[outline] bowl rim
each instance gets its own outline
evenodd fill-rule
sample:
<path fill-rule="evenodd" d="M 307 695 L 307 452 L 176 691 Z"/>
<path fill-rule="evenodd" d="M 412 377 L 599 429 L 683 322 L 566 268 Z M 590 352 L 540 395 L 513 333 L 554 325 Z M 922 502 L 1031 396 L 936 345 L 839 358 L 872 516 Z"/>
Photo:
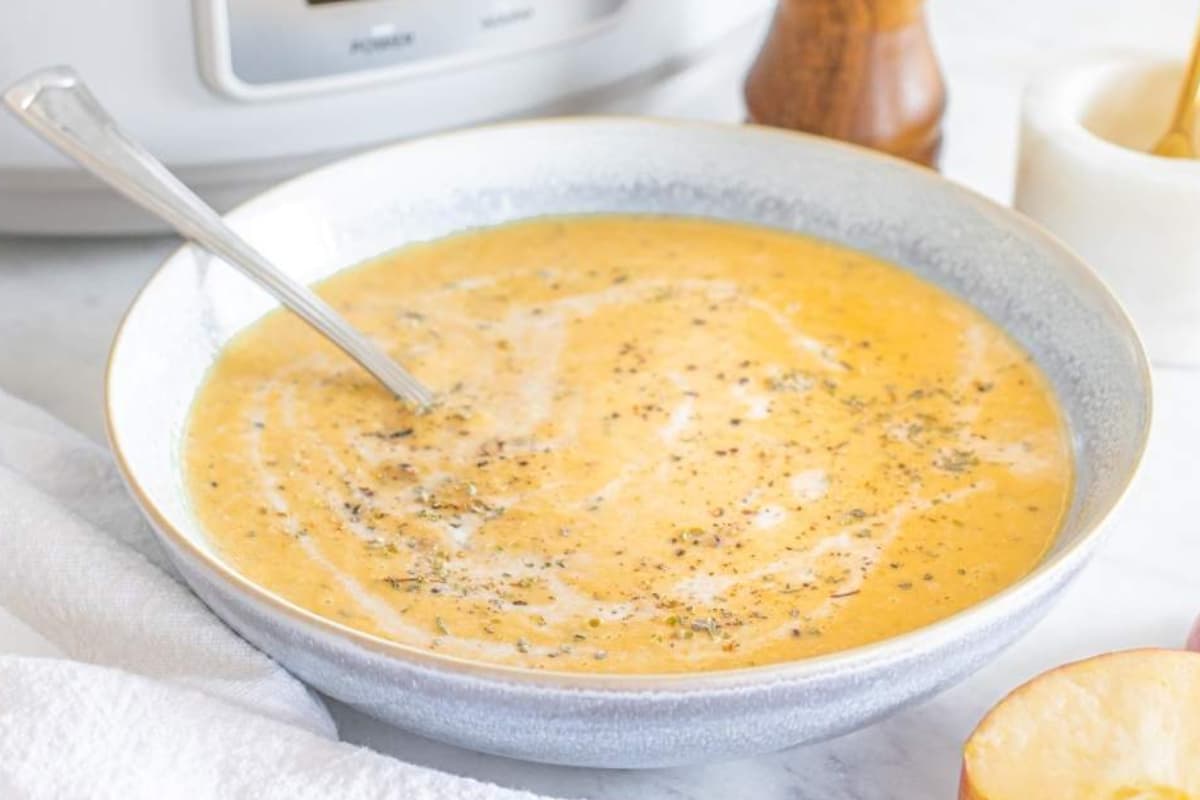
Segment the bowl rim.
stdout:
<path fill-rule="evenodd" d="M 1104 525 L 1125 497 L 1141 465 L 1149 439 L 1154 406 L 1152 376 L 1144 346 L 1128 314 L 1103 280 L 1070 248 L 1030 218 L 936 172 L 888 154 L 815 135 L 760 125 L 619 115 L 583 115 L 508 121 L 439 133 L 379 146 L 301 173 L 243 201 L 221 216 L 236 223 L 238 217 L 282 201 L 305 183 L 353 164 L 436 140 L 485 136 L 496 130 L 584 127 L 639 127 L 648 131 L 690 130 L 773 137 L 810 147 L 841 149 L 860 159 L 897 167 L 1019 227 L 1025 235 L 1061 257 L 1063 263 L 1110 304 L 1115 318 L 1129 336 L 1143 387 L 1146 417 L 1139 430 L 1133 462 L 1103 513 L 1068 546 L 1039 562 L 1032 570 L 988 598 L 934 622 L 894 636 L 821 655 L 754 666 L 692 672 L 630 673 L 576 672 L 500 664 L 442 653 L 368 633 L 312 612 L 250 580 L 214 554 L 205 552 L 174 526 L 154 498 L 141 486 L 121 447 L 121 434 L 113 421 L 114 366 L 121 355 L 129 320 L 151 290 L 177 260 L 200 248 L 186 241 L 166 256 L 131 301 L 116 330 L 107 359 L 104 380 L 105 431 L 119 474 L 169 554 L 183 553 L 211 579 L 274 615 L 281 615 L 313 637 L 326 636 L 410 666 L 500 682 L 570 690 L 683 692 L 706 691 L 791 682 L 856 671 L 930 648 L 1001 619 L 1020 606 L 1022 598 L 1039 596 L 1087 559 L 1104 531 Z"/>

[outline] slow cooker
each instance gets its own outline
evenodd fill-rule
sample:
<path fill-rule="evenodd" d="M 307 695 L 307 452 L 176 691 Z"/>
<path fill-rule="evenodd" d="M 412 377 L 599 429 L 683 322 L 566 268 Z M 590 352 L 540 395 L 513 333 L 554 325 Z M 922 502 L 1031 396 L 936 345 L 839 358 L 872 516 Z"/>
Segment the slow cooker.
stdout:
<path fill-rule="evenodd" d="M 76 0 L 7 0 L 0 11 L 0 86 L 35 69 L 57 63 L 73 65 L 125 126 L 211 203 L 225 209 L 267 185 L 342 154 L 388 141 L 497 118 L 566 113 L 688 113 L 654 104 L 656 87 L 728 51 L 752 52 L 760 38 L 771 0 L 374 0 L 129 0 L 119 3 L 87 3 Z M 71 234 L 151 231 L 157 224 L 83 174 L 10 118 L 0 118 L 0 232 Z M 728 75 L 728 97 L 735 96 L 739 75 Z"/>

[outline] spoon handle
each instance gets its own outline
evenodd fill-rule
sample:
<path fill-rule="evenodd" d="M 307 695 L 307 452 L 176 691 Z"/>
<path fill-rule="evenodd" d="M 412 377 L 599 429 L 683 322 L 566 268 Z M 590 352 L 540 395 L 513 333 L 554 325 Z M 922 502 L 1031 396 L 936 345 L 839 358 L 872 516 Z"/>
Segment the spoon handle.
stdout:
<path fill-rule="evenodd" d="M 1193 46 L 1186 69 L 1185 76 L 1176 105 L 1172 123 L 1173 129 L 1181 131 L 1190 138 L 1193 133 L 1196 113 L 1197 95 L 1200 90 L 1200 25 L 1199 23 L 1193 40 Z"/>
<path fill-rule="evenodd" d="M 3 96 L 7 105 L 21 120 L 104 182 L 173 226 L 182 236 L 198 244 L 240 270 L 347 353 L 397 395 L 424 409 L 432 403 L 432 395 L 406 370 L 356 330 L 312 291 L 283 273 L 226 225 L 219 215 L 132 138 L 122 131 L 107 113 L 72 68 L 56 67 L 35 73 L 9 88 Z"/>

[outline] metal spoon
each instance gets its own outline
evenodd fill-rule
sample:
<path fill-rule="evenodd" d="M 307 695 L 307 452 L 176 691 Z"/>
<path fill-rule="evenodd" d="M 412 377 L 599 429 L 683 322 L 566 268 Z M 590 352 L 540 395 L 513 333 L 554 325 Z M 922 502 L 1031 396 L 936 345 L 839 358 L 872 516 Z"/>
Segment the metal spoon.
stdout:
<path fill-rule="evenodd" d="M 1200 29 L 1198 29 L 1183 83 L 1170 126 L 1151 151 L 1155 155 L 1174 158 L 1196 158 L 1194 122 L 1195 124 L 1197 93 L 1200 88 Z"/>
<path fill-rule="evenodd" d="M 171 225 L 178 233 L 228 262 L 263 287 L 287 307 L 359 363 L 392 392 L 421 409 L 430 407 L 434 396 L 407 371 L 354 328 L 314 293 L 279 270 L 225 224 L 219 215 L 176 178 L 169 170 L 116 125 L 71 67 L 54 67 L 32 74 L 5 90 L 4 101 L 19 119 L 104 182 Z"/>

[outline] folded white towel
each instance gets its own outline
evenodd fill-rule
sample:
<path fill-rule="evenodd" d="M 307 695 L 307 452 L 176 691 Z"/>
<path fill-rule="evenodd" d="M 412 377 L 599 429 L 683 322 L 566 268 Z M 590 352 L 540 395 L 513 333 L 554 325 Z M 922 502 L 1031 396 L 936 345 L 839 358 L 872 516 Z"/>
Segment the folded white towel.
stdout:
<path fill-rule="evenodd" d="M 335 727 L 319 699 L 275 663 L 232 633 L 174 578 L 145 523 L 127 495 L 106 452 L 43 413 L 0 392 L 0 604 L 56 646 L 66 658 L 0 657 L 0 798 L 373 798 L 499 800 L 534 797 L 405 763 L 337 741 Z"/>

